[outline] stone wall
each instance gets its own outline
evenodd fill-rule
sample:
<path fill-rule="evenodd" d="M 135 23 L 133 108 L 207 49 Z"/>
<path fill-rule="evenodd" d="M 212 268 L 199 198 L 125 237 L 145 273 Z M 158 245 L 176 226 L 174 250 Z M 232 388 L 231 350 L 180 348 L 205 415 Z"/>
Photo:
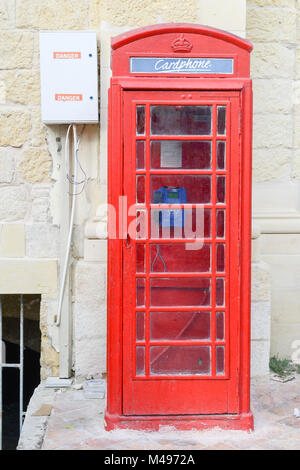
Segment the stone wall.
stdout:
<path fill-rule="evenodd" d="M 57 305 L 60 244 L 60 202 L 61 194 L 59 190 L 60 169 L 62 162 L 62 152 L 57 153 L 56 138 L 60 137 L 64 145 L 65 126 L 52 126 L 48 128 L 42 125 L 40 110 L 39 49 L 39 30 L 49 29 L 76 30 L 86 29 L 97 30 L 99 25 L 99 0 L 0 0 L 0 270 L 0 293 L 42 294 L 41 313 L 42 348 L 41 355 L 42 377 L 58 374 L 59 358 L 59 335 L 58 328 L 54 326 Z M 83 246 L 82 225 L 87 217 L 93 212 L 93 204 L 98 202 L 96 186 L 99 127 L 95 125 L 89 127 L 85 132 L 82 139 L 83 164 L 85 164 L 90 178 L 84 192 L 78 200 L 79 210 L 76 219 L 73 254 L 75 258 L 83 257 Z"/>
<path fill-rule="evenodd" d="M 101 126 L 89 125 L 84 130 L 80 147 L 80 157 L 89 179 L 84 191 L 78 197 L 72 251 L 73 257 L 72 278 L 70 295 L 73 302 L 73 321 L 72 366 L 78 379 L 90 376 L 98 376 L 105 372 L 106 300 L 106 257 L 105 216 L 99 208 L 106 201 L 107 183 L 106 177 L 107 159 L 106 135 L 107 129 L 107 91 L 110 75 L 110 37 L 129 29 L 159 22 L 193 22 L 218 27 L 242 36 L 246 36 L 246 6 L 247 10 L 247 37 L 253 41 L 252 73 L 254 77 L 254 216 L 257 227 L 254 231 L 252 353 L 253 375 L 267 373 L 270 344 L 270 298 L 272 292 L 272 352 L 287 353 L 291 339 L 300 336 L 296 305 L 298 284 L 297 258 L 300 254 L 298 234 L 299 214 L 300 155 L 297 147 L 300 110 L 300 54 L 298 22 L 300 10 L 300 1 L 286 0 L 222 0 L 112 0 L 0 0 L 0 293 L 41 294 L 42 377 L 58 374 L 61 339 L 54 321 L 57 310 L 59 260 L 64 247 L 60 224 L 67 195 L 62 192 L 64 174 L 63 155 L 66 126 L 42 126 L 40 114 L 39 52 L 39 30 L 97 30 L 100 51 L 100 118 Z M 101 234 L 92 234 L 93 219 L 102 224 Z M 291 271 L 283 286 L 279 281 L 282 268 Z M 60 150 L 57 139 L 63 144 Z"/>
<path fill-rule="evenodd" d="M 264 263 L 269 272 L 271 283 L 271 355 L 278 354 L 282 357 L 291 357 L 294 341 L 300 338 L 299 292 L 300 288 L 299 266 L 300 262 L 300 162 L 299 139 L 300 105 L 299 97 L 300 71 L 300 1 L 282 0 L 247 0 L 247 37 L 253 42 L 254 48 L 252 55 L 252 74 L 254 78 L 254 139 L 253 162 L 253 213 L 256 230 L 260 235 L 257 240 L 260 252 L 259 261 Z"/>

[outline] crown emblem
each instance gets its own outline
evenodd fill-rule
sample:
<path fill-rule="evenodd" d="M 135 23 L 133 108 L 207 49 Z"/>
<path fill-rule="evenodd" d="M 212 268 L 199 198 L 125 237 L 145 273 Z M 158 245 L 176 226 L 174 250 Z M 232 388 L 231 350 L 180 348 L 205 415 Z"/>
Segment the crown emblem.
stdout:
<path fill-rule="evenodd" d="M 176 52 L 190 52 L 193 47 L 193 45 L 189 40 L 185 38 L 183 34 L 180 34 L 180 36 L 174 40 L 171 44 L 172 49 Z"/>

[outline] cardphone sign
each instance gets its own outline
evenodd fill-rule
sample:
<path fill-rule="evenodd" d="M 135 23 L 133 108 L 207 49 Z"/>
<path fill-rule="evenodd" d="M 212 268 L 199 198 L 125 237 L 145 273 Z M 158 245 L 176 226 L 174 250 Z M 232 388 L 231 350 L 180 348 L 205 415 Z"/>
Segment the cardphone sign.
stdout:
<path fill-rule="evenodd" d="M 160 73 L 183 74 L 224 74 L 228 75 L 233 74 L 234 66 L 234 60 L 230 58 L 178 58 L 162 57 L 158 58 L 148 57 L 130 57 L 130 73 L 154 73 L 158 74 Z"/>

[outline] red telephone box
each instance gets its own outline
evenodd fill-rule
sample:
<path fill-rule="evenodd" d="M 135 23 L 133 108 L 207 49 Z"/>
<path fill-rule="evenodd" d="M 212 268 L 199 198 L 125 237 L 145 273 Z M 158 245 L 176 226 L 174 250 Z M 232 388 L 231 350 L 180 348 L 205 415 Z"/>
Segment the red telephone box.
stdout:
<path fill-rule="evenodd" d="M 108 387 L 106 425 L 108 430 L 116 428 L 157 429 L 162 425 L 171 425 L 180 429 L 203 428 L 215 426 L 231 429 L 252 429 L 253 419 L 250 409 L 250 272 L 252 99 L 251 81 L 249 77 L 251 43 L 227 32 L 192 24 L 166 24 L 140 28 L 112 39 L 112 78 L 109 93 L 109 164 L 108 178 L 109 208 L 108 315 Z"/>

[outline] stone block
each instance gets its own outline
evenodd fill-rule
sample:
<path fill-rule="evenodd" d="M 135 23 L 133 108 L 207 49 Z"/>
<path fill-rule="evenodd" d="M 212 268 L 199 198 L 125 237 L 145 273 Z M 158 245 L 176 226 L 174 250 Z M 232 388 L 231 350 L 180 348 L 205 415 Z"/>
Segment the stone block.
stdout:
<path fill-rule="evenodd" d="M 85 304 L 87 308 L 96 310 L 106 304 L 106 266 L 101 264 L 82 261 L 76 263 L 74 274 L 74 293 L 76 302 Z"/>
<path fill-rule="evenodd" d="M 251 307 L 251 340 L 266 340 L 270 341 L 271 323 L 271 301 L 263 301 L 261 302 L 252 302 Z"/>
<path fill-rule="evenodd" d="M 0 146 L 5 146 L 20 147 L 28 140 L 31 127 L 31 121 L 29 113 L 20 111 L 4 111 L 0 113 Z"/>
<path fill-rule="evenodd" d="M 270 301 L 271 289 L 270 275 L 268 267 L 266 263 L 252 263 L 252 277 L 251 294 L 252 302 Z"/>
<path fill-rule="evenodd" d="M 99 30 L 100 23 L 101 19 L 101 12 L 100 8 L 101 8 L 100 4 L 101 0 L 90 0 L 90 28 L 94 28 L 95 30 Z"/>
<path fill-rule="evenodd" d="M 85 239 L 84 242 L 84 257 L 85 261 L 96 261 L 106 263 L 107 261 L 107 241 L 105 240 L 95 240 Z"/>
<path fill-rule="evenodd" d="M 252 340 L 251 343 L 251 377 L 263 376 L 269 374 L 269 369 L 270 349 L 270 345 L 269 341 L 262 341 Z"/>
<path fill-rule="evenodd" d="M 11 183 L 13 179 L 15 171 L 15 154 L 13 149 L 7 148 L 0 148 L 0 183 Z"/>
<path fill-rule="evenodd" d="M 253 149 L 253 177 L 255 181 L 266 181 L 289 178 L 291 170 L 291 163 L 293 155 L 292 150 L 279 147 L 278 148 L 266 149 L 268 148 L 260 149 Z"/>
<path fill-rule="evenodd" d="M 277 355 L 281 358 L 291 358 L 292 354 L 295 353 L 295 342 L 300 340 L 300 322 L 291 324 L 282 323 L 278 323 L 272 322 L 272 326 L 271 335 L 272 339 L 271 346 L 271 356 Z"/>
<path fill-rule="evenodd" d="M 297 7 L 297 26 L 296 33 L 297 43 L 299 43 L 300 35 L 299 27 L 300 25 L 300 13 L 299 9 L 300 7 L 298 6 L 299 4 L 298 2 Z"/>
<path fill-rule="evenodd" d="M 39 69 L 40 67 L 40 52 L 39 35 L 39 31 L 37 31 L 33 33 L 33 64 L 32 64 L 34 69 Z"/>
<path fill-rule="evenodd" d="M 4 80 L 0 80 L 0 104 L 5 104 L 6 102 L 6 84 Z"/>
<path fill-rule="evenodd" d="M 297 80 L 293 82 L 293 104 L 299 106 L 300 104 L 300 80 Z"/>
<path fill-rule="evenodd" d="M 254 115 L 253 130 L 253 142 L 254 148 L 269 148 L 282 146 L 283 147 L 292 148 L 293 144 L 293 120 L 292 115 L 276 114 L 270 114 L 267 116 L 260 114 Z"/>
<path fill-rule="evenodd" d="M 293 101 L 293 81 L 285 79 L 277 79 L 253 79 L 253 93 L 254 113 L 288 113 L 292 111 Z"/>
<path fill-rule="evenodd" d="M 250 40 L 257 41 L 273 42 L 283 41 L 291 43 L 296 41 L 296 27 L 297 15 L 295 9 L 283 9 L 275 8 L 271 9 L 261 8 L 247 8 L 247 36 Z"/>
<path fill-rule="evenodd" d="M 50 182 L 51 176 L 52 160 L 48 150 L 32 147 L 30 147 L 22 152 L 22 157 L 18 165 L 18 169 L 21 179 L 33 183 Z"/>
<path fill-rule="evenodd" d="M 147 0 L 115 0 L 112 2 L 101 2 L 101 20 L 109 23 L 115 26 L 140 26 L 164 22 L 186 22 L 199 23 L 199 4 L 198 0 L 187 0 L 184 2 L 179 2 L 175 0 L 166 0 L 163 2 L 150 2 Z"/>
<path fill-rule="evenodd" d="M 199 3 L 199 23 L 222 29 L 236 33 L 237 31 L 244 32 L 246 25 L 246 0 L 228 0 L 225 2 L 219 2 L 219 0 L 201 0 Z"/>
<path fill-rule="evenodd" d="M 23 69 L 30 68 L 32 64 L 33 50 L 33 36 L 31 32 L 11 31 L 4 31 L 4 30 L 0 32 L 0 69 L 6 70 L 11 69 Z"/>
<path fill-rule="evenodd" d="M 79 302 L 75 300 L 74 307 L 74 339 L 75 343 L 82 340 L 96 337 L 100 339 L 104 342 L 106 341 L 106 304 L 100 304 L 98 308 L 93 308 L 89 305 L 84 302 Z"/>
<path fill-rule="evenodd" d="M 260 239 L 258 238 L 251 240 L 251 255 L 252 255 L 251 259 L 253 263 L 255 263 L 259 262 L 260 250 Z"/>
<path fill-rule="evenodd" d="M 18 0 L 16 11 L 16 23 L 18 28 L 56 30 L 87 29 L 89 25 L 89 0 L 70 0 L 62 2 L 61 0 Z"/>
<path fill-rule="evenodd" d="M 271 43 L 264 43 L 254 42 L 254 49 L 251 55 L 251 73 L 253 77 L 260 78 L 268 78 L 273 79 L 275 76 L 277 79 L 282 78 L 292 79 L 291 78 L 294 74 L 294 49 L 277 42 Z"/>
<path fill-rule="evenodd" d="M 278 7 L 285 7 L 294 8 L 294 6 L 291 2 L 291 0 L 247 0 L 247 5 L 252 6 L 267 7 L 265 6 Z M 300 0 L 296 0 L 298 1 Z"/>
<path fill-rule="evenodd" d="M 101 377 L 102 373 L 106 371 L 106 345 L 102 338 L 98 337 L 91 338 L 85 338 L 80 341 L 75 343 L 74 352 L 74 360 L 75 378 L 80 381 L 85 378 L 97 378 Z"/>
<path fill-rule="evenodd" d="M 49 198 L 50 194 L 50 189 L 49 185 L 42 184 L 40 185 L 34 185 L 32 188 L 32 197 L 33 199 L 38 198 L 36 199 L 45 198 Z"/>
<path fill-rule="evenodd" d="M 11 0 L 0 0 L 0 28 L 1 30 L 10 29 L 14 27 L 15 17 L 15 2 Z"/>
<path fill-rule="evenodd" d="M 292 177 L 298 180 L 300 179 L 300 149 L 296 149 L 294 153 L 294 156 L 292 162 Z"/>
<path fill-rule="evenodd" d="M 41 365 L 41 376 L 42 380 L 50 376 L 58 376 L 59 366 L 59 354 L 52 345 L 50 340 L 46 337 L 42 337 L 41 348 L 41 357 L 40 361 Z"/>
<path fill-rule="evenodd" d="M 59 341 L 60 331 L 57 327 L 54 322 L 57 315 L 58 299 L 51 300 L 45 295 L 41 295 L 40 312 L 40 329 L 42 334 L 42 338 L 49 338 L 53 347 L 57 351 L 59 351 Z"/>
<path fill-rule="evenodd" d="M 296 78 L 299 79 L 300 79 L 300 49 L 299 45 L 296 49 Z"/>
<path fill-rule="evenodd" d="M 31 217 L 33 222 L 38 222 L 42 223 L 43 222 L 47 222 L 49 218 L 49 211 L 50 207 L 49 200 L 46 198 L 40 198 L 38 199 L 34 199 L 32 203 L 31 210 Z"/>
<path fill-rule="evenodd" d="M 277 226 L 273 228 L 270 233 L 284 233 L 288 230 L 285 228 L 287 221 L 292 223 L 292 217 L 298 227 L 297 215 L 299 211 L 299 206 L 300 182 L 294 180 L 286 179 L 284 180 L 276 180 L 259 182 L 253 181 L 253 207 L 255 216 L 261 214 L 264 216 L 263 224 L 265 221 L 266 214 L 268 214 L 267 218 L 271 219 L 273 217 L 282 220 L 277 222 Z M 297 233 L 299 229 L 295 232 L 293 228 L 291 233 Z"/>
<path fill-rule="evenodd" d="M 52 225 L 40 223 L 34 224 L 26 224 L 26 253 L 29 258 L 57 258 L 59 255 L 59 228 Z"/>
<path fill-rule="evenodd" d="M 272 279 L 272 289 L 288 289 L 290 288 L 295 289 L 300 289 L 300 255 L 292 255 L 286 254 L 285 256 L 279 255 L 262 255 L 262 260 L 269 265 Z"/>
<path fill-rule="evenodd" d="M 0 257 L 21 258 L 25 256 L 25 231 L 24 224 L 0 224 Z"/>
<path fill-rule="evenodd" d="M 284 289 L 274 289 L 272 293 L 272 321 L 276 323 L 283 323 L 287 324 L 300 323 L 300 302 L 299 289 L 293 288 L 286 288 Z"/>
<path fill-rule="evenodd" d="M 27 213 L 29 206 L 27 191 L 23 185 L 19 186 L 12 186 L 0 187 L 0 220 L 10 221 L 14 221 L 24 219 Z"/>
<path fill-rule="evenodd" d="M 283 255 L 284 257 L 287 255 L 300 255 L 300 234 L 296 233 L 270 233 L 266 234 L 262 234 L 260 238 L 261 242 L 261 253 L 264 255 Z"/>
<path fill-rule="evenodd" d="M 6 90 L 6 101 L 8 102 L 20 104 L 33 106 L 34 105 L 40 105 L 40 78 L 38 70 L 29 70 L 21 71 L 10 71 L 5 74 Z"/>
<path fill-rule="evenodd" d="M 295 106 L 294 123 L 294 133 L 293 131 L 294 137 L 294 145 L 295 147 L 299 147 L 300 145 L 300 134 L 299 136 L 300 130 L 300 108 L 299 106 Z M 295 150 L 299 152 L 299 149 L 298 148 Z"/>
<path fill-rule="evenodd" d="M 47 136 L 47 128 L 42 122 L 40 109 L 38 108 L 36 109 L 32 109 L 31 112 L 31 121 L 32 125 L 31 136 L 31 145 L 37 147 L 39 147 L 45 145 Z"/>
<path fill-rule="evenodd" d="M 45 294 L 50 298 L 57 297 L 57 260 L 37 260 L 19 259 L 17 260 L 1 258 L 0 261 L 0 294 Z"/>
<path fill-rule="evenodd" d="M 73 227 L 72 242 L 72 256 L 77 259 L 83 258 L 84 256 L 84 246 L 83 227 L 80 225 L 76 225 Z"/>

